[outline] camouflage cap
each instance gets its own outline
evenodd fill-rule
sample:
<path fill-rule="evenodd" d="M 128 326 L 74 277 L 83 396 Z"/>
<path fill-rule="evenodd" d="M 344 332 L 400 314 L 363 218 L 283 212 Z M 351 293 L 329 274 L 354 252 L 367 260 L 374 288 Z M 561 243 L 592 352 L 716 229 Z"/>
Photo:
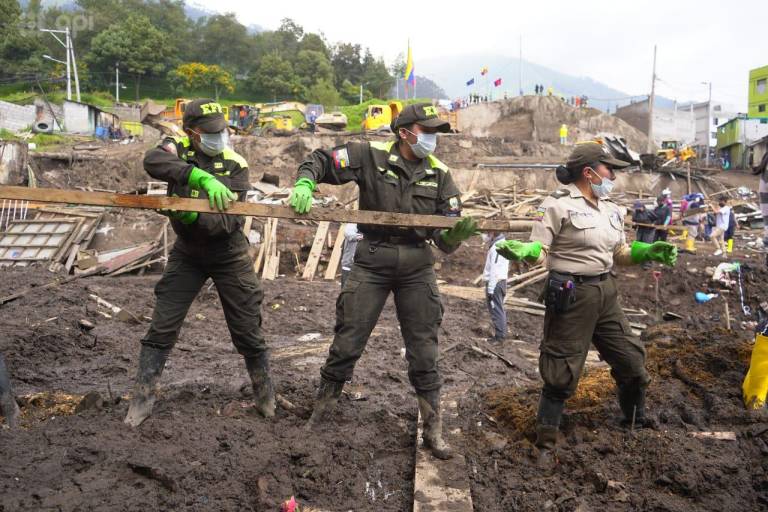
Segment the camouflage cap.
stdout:
<path fill-rule="evenodd" d="M 566 168 L 576 168 L 589 165 L 594 165 L 598 163 L 602 163 L 613 168 L 624 168 L 629 166 L 629 163 L 615 158 L 610 153 L 608 149 L 598 142 L 589 141 L 589 142 L 578 143 L 570 155 L 566 163 Z"/>
<path fill-rule="evenodd" d="M 211 99 L 199 99 L 188 102 L 184 107 L 183 122 L 183 128 L 196 128 L 208 133 L 215 133 L 223 131 L 227 126 L 221 105 L 217 102 Z"/>
<path fill-rule="evenodd" d="M 435 128 L 440 132 L 445 133 L 450 132 L 451 127 L 449 122 L 439 118 L 437 107 L 427 103 L 418 103 L 406 106 L 392 122 L 391 127 L 393 132 L 403 126 L 414 124 L 418 124 L 425 127 Z"/>

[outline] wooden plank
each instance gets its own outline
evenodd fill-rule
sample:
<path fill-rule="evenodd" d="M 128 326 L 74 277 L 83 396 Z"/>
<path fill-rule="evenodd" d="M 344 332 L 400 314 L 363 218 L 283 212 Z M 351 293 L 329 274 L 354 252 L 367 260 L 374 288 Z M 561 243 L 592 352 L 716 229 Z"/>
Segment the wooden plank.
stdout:
<path fill-rule="evenodd" d="M 341 224 L 338 231 L 328 265 L 324 277 L 327 280 L 334 280 L 336 276 L 341 258 L 344 239 L 344 233 L 346 224 Z"/>
<path fill-rule="evenodd" d="M 309 280 L 313 280 L 325 244 L 325 240 L 330 226 L 329 222 L 324 221 L 319 223 L 314 239 L 302 277 L 302 279 Z"/>
<path fill-rule="evenodd" d="M 264 230 L 264 238 L 263 243 L 264 249 L 263 258 L 260 263 L 262 266 L 262 280 L 267 276 L 267 274 L 271 253 L 272 227 L 275 219 L 269 219 L 265 225 Z"/>
<path fill-rule="evenodd" d="M 240 202 L 235 202 L 223 214 L 303 220 L 328 221 L 374 225 L 431 228 L 452 228 L 459 219 L 453 217 L 358 210 L 315 208 L 308 214 L 301 215 L 296 213 L 289 207 Z M 161 196 L 131 195 L 100 192 L 88 192 L 73 190 L 48 189 L 7 186 L 0 186 L 0 198 L 28 200 L 42 202 L 145 209 L 173 209 L 183 211 L 211 212 L 208 200 Z M 532 229 L 535 221 L 498 219 L 494 220 L 478 219 L 479 231 L 525 232 Z"/>

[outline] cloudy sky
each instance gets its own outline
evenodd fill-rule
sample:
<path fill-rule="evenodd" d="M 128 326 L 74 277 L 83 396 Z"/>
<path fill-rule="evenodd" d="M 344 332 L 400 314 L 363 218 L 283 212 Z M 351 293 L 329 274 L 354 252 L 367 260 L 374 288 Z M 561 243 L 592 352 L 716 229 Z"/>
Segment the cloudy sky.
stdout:
<path fill-rule="evenodd" d="M 707 86 L 701 82 L 713 82 L 713 98 L 746 110 L 748 70 L 768 64 L 768 0 L 658 0 L 632 1 L 586 0 L 571 2 L 559 0 L 459 2 L 411 1 L 388 1 L 377 4 L 369 1 L 317 0 L 297 0 L 285 2 L 243 2 L 231 0 L 196 0 L 197 4 L 214 11 L 235 13 L 241 22 L 274 30 L 285 16 L 292 18 L 309 31 L 324 33 L 329 42 L 346 41 L 361 43 L 390 62 L 404 51 L 409 38 L 413 49 L 417 72 L 419 59 L 484 54 L 518 55 L 521 35 L 523 59 L 569 74 L 589 77 L 632 95 L 648 94 L 650 86 L 654 43 L 658 46 L 657 69 L 659 94 L 680 100 L 707 100 Z"/>

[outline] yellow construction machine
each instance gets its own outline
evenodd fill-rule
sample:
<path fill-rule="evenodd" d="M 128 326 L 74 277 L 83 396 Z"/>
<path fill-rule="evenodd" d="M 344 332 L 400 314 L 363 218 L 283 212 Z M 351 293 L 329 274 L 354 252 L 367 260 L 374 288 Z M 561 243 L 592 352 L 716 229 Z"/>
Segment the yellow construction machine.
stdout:
<path fill-rule="evenodd" d="M 390 101 L 389 104 L 375 104 L 369 105 L 364 115 L 361 127 L 363 132 L 370 131 L 389 130 L 390 125 L 392 120 L 397 117 L 403 106 L 400 101 Z"/>

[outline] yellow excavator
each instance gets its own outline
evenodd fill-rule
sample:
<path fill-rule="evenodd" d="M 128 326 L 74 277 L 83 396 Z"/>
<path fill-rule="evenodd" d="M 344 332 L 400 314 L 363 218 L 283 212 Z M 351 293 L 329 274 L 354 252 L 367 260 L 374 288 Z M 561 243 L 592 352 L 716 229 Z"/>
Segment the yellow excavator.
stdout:
<path fill-rule="evenodd" d="M 369 105 L 363 117 L 361 127 L 363 132 L 374 131 L 389 130 L 390 125 L 392 120 L 397 117 L 403 106 L 400 101 L 390 101 L 389 104 L 375 104 Z"/>
<path fill-rule="evenodd" d="M 662 141 L 661 148 L 657 152 L 657 156 L 663 158 L 662 166 L 667 166 L 670 162 L 679 163 L 685 162 L 696 158 L 696 152 L 693 148 L 678 141 L 672 140 Z"/>

